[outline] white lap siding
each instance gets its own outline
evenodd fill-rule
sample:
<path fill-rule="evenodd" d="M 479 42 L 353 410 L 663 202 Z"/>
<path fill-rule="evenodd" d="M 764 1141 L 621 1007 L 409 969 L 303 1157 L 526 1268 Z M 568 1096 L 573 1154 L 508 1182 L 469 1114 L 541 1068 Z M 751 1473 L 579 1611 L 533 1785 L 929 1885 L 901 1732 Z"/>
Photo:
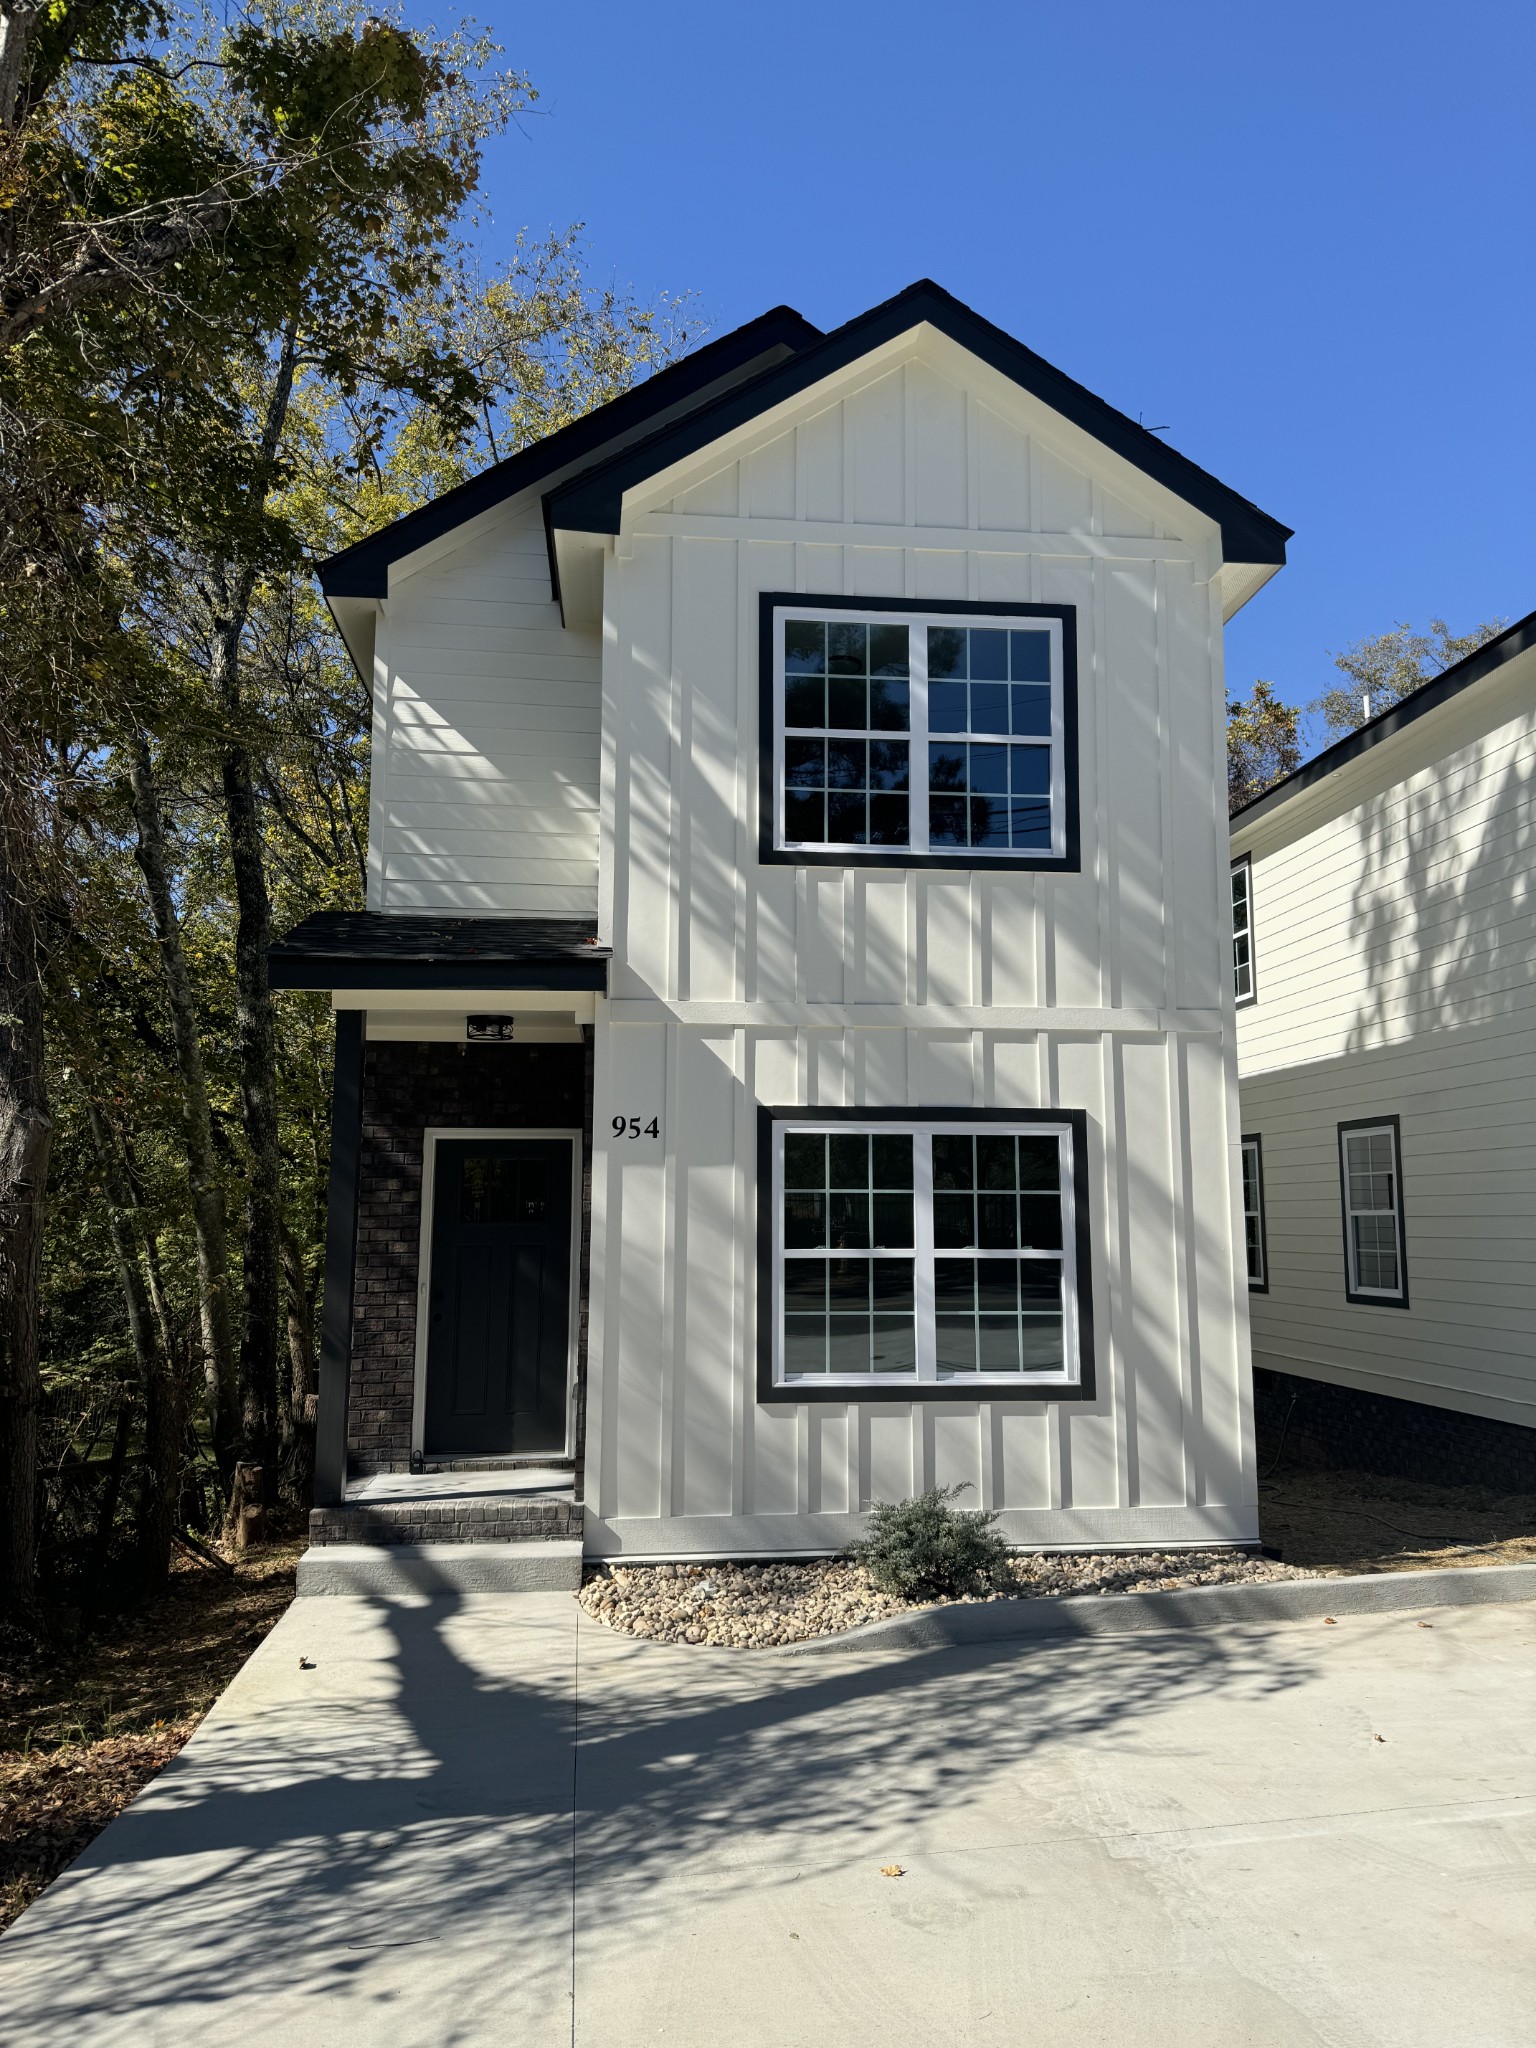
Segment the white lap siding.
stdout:
<path fill-rule="evenodd" d="M 566 629 L 551 595 L 540 500 L 533 493 L 465 530 L 451 551 L 416 568 L 392 587 L 377 631 L 369 905 L 376 910 L 591 917 L 596 909 L 601 653 L 596 631 Z"/>
<path fill-rule="evenodd" d="M 1251 854 L 1258 1002 L 1238 1013 L 1243 1130 L 1262 1135 L 1269 1246 L 1269 1293 L 1251 1304 L 1256 1365 L 1503 1420 L 1536 1426 L 1536 1010 L 1530 970 L 1536 931 L 1536 652 L 1528 652 L 1237 832 L 1232 850 Z M 1339 1122 L 1399 1117 L 1408 1309 L 1346 1302 L 1337 1131 Z"/>
<path fill-rule="evenodd" d="M 614 943 L 612 994 L 598 1022 L 587 1504 L 591 1547 L 626 1554 L 834 1549 L 870 1500 L 964 1479 L 1016 1542 L 1151 1543 L 1245 1539 L 1255 1534 L 1245 1295 L 1234 1284 L 1241 1266 L 1222 761 L 1222 670 L 1214 540 L 1197 515 L 1143 492 L 1032 400 L 967 386 L 956 364 L 914 354 L 760 432 L 738 458 L 660 487 L 626 513 L 605 583 L 603 927 Z M 1093 1400 L 759 1401 L 756 1378 L 757 1105 L 1076 1108 L 1088 1113 L 1097 1389 Z M 763 865 L 758 859 L 758 594 L 770 591 L 1073 605 L 1079 638 L 1081 873 L 1046 874 Z M 656 1115 L 657 1138 L 613 1137 L 612 1120 Z"/>

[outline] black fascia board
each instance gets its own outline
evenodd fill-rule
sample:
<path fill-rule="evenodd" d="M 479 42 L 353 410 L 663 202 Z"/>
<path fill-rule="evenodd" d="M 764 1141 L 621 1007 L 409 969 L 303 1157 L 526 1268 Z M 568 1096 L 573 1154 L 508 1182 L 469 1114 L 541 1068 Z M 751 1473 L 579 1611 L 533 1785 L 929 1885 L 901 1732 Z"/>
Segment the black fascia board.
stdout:
<path fill-rule="evenodd" d="M 390 565 L 560 469 L 595 452 L 621 435 L 634 433 L 658 413 L 687 402 L 691 395 L 771 354 L 801 350 L 822 339 L 822 332 L 790 307 L 780 306 L 702 347 L 605 404 L 480 473 L 320 563 L 317 576 L 327 598 L 382 598 L 387 596 Z"/>
<path fill-rule="evenodd" d="M 1536 612 L 1532 612 L 1434 679 L 1326 749 L 1232 814 L 1230 828 L 1258 819 L 1356 759 L 1536 645 Z"/>
<path fill-rule="evenodd" d="M 543 964 L 526 960 L 501 963 L 452 961 L 361 961 L 318 958 L 269 957 L 269 984 L 276 991 L 335 991 L 372 990 L 427 991 L 439 989 L 486 991 L 606 991 L 608 956 L 595 954 L 587 959 L 560 958 Z"/>
<path fill-rule="evenodd" d="M 546 524 L 555 529 L 611 534 L 619 531 L 623 493 L 918 325 L 927 322 L 1220 525 L 1226 562 L 1281 566 L 1292 531 L 929 280 L 922 280 L 787 360 L 748 379 L 687 415 L 558 485 L 546 497 Z"/>

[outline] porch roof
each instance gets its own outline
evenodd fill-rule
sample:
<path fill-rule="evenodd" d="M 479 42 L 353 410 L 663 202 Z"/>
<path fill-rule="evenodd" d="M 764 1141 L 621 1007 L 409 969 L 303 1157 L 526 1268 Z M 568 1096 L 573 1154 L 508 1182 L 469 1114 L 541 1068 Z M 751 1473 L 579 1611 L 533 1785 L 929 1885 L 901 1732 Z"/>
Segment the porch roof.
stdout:
<path fill-rule="evenodd" d="M 353 911 L 312 913 L 268 949 L 269 977 L 273 989 L 314 990 L 386 989 L 605 990 L 611 948 L 597 944 L 596 921 L 564 918 L 458 917 Z"/>

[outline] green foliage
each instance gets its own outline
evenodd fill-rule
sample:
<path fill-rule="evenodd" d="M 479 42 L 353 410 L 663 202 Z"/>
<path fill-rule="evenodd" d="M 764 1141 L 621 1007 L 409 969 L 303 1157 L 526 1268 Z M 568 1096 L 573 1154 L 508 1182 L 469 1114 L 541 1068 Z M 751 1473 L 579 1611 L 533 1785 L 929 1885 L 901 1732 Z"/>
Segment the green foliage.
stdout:
<path fill-rule="evenodd" d="M 1403 622 L 1381 634 L 1362 639 L 1332 657 L 1335 665 L 1349 681 L 1321 695 L 1308 709 L 1323 718 L 1331 739 L 1341 738 L 1410 695 L 1502 632 L 1506 622 L 1500 618 L 1480 623 L 1465 635 L 1452 635 L 1444 619 L 1431 618 L 1429 634 L 1419 634 Z"/>
<path fill-rule="evenodd" d="M 43 1477 L 54 1545 L 94 1533 L 95 1478 L 123 1407 L 143 1400 L 105 1201 L 103 1143 L 132 1195 L 136 1258 L 155 1288 L 157 1340 L 195 1397 L 203 1372 L 183 1101 L 165 969 L 137 864 L 127 765 L 146 740 L 162 802 L 239 1295 L 243 1194 L 253 1175 L 235 1027 L 234 899 L 223 774 L 232 752 L 250 765 L 272 927 L 364 901 L 370 697 L 337 636 L 309 565 L 660 368 L 686 341 L 677 305 L 592 286 L 577 230 L 520 245 L 510 265 L 483 276 L 468 241 L 482 143 L 534 95 L 484 36 L 405 29 L 399 15 L 313 0 L 255 0 L 229 11 L 63 0 L 34 35 L 22 99 L 0 118 L 0 618 L 8 665 L 0 702 L 0 818 L 24 823 L 26 912 L 45 935 L 49 1089 L 55 1130 L 42 1308 Z M 331 1028 L 325 997 L 286 995 L 274 1003 L 282 1221 L 291 1344 L 313 1351 L 323 1250 Z M 219 678 L 213 653 L 230 617 L 238 620 L 236 675 Z M 187 1461 L 207 1473 L 207 1428 L 195 1398 Z M 131 1528 L 138 1482 L 129 1474 L 119 1520 Z M 134 1405 L 129 1460 L 140 1457 L 143 1419 Z"/>
<path fill-rule="evenodd" d="M 1234 813 L 1300 765 L 1299 712 L 1279 699 L 1271 683 L 1258 679 L 1248 699 L 1229 699 L 1227 706 L 1227 754 L 1229 813 Z"/>
<path fill-rule="evenodd" d="M 848 1558 L 864 1566 L 877 1588 L 899 1598 L 915 1601 L 949 1599 L 988 1591 L 1008 1581 L 1008 1549 L 995 1527 L 996 1514 L 980 1510 L 959 1510 L 949 1503 L 968 1488 L 962 1483 L 936 1489 L 898 1503 L 876 1502 L 871 1506 L 866 1537 L 849 1547 Z"/>

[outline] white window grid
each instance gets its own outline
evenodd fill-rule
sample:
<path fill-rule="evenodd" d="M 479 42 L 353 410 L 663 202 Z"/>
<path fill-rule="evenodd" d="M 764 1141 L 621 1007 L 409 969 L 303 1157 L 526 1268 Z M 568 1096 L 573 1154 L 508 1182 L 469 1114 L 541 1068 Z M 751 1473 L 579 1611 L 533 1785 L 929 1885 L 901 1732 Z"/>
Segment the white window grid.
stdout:
<path fill-rule="evenodd" d="M 1071 1126 L 1046 1120 L 974 1123 L 959 1119 L 904 1121 L 819 1121 L 812 1119 L 774 1119 L 772 1145 L 773 1236 L 772 1241 L 773 1383 L 791 1391 L 797 1388 L 943 1387 L 962 1399 L 972 1387 L 1024 1389 L 1075 1386 L 1081 1381 L 1076 1254 L 1076 1193 Z M 1061 1251 L 976 1252 L 976 1256 L 1010 1257 L 1059 1265 L 1062 1285 L 1063 1365 L 1057 1372 L 977 1372 L 939 1375 L 936 1351 L 935 1257 L 969 1257 L 965 1250 L 936 1251 L 933 1232 L 933 1181 L 931 1145 L 913 1145 L 914 1246 L 871 1249 L 869 1257 L 913 1259 L 917 1372 L 786 1375 L 784 1367 L 785 1138 L 790 1133 L 825 1136 L 1056 1136 L 1059 1148 L 1062 1227 Z M 814 1258 L 821 1254 L 797 1249 L 794 1258 Z"/>
<path fill-rule="evenodd" d="M 1242 1140 L 1241 1147 L 1242 1189 L 1247 1273 L 1250 1287 L 1262 1289 L 1268 1285 L 1261 1147 L 1257 1138 Z"/>
<path fill-rule="evenodd" d="M 774 679 L 774 847 L 783 852 L 845 853 L 859 860 L 876 860 L 899 866 L 903 856 L 938 857 L 968 866 L 988 861 L 1018 862 L 1019 848 L 931 847 L 928 816 L 929 738 L 989 744 L 1050 746 L 1050 852 L 1035 852 L 1032 858 L 1066 859 L 1066 806 L 1063 638 L 1061 620 L 1036 615 L 877 611 L 792 604 L 773 608 Z M 824 736 L 825 728 L 786 728 L 784 625 L 790 619 L 880 626 L 905 625 L 909 632 L 909 728 L 906 734 L 870 728 L 838 735 L 853 740 L 906 739 L 909 745 L 909 845 L 896 847 L 847 842 L 790 840 L 785 827 L 785 736 Z M 946 626 L 966 629 L 1027 630 L 1047 633 L 1050 641 L 1050 737 L 981 733 L 931 735 L 928 717 L 927 630 Z"/>
<path fill-rule="evenodd" d="M 1391 1123 L 1356 1127 L 1340 1131 L 1342 1185 L 1349 1292 L 1364 1298 L 1398 1302 L 1405 1294 L 1400 1167 L 1396 1129 Z"/>
<path fill-rule="evenodd" d="M 1245 859 L 1234 864 L 1231 869 L 1234 990 L 1238 1003 L 1251 1002 L 1255 996 L 1253 942 L 1251 867 Z"/>

